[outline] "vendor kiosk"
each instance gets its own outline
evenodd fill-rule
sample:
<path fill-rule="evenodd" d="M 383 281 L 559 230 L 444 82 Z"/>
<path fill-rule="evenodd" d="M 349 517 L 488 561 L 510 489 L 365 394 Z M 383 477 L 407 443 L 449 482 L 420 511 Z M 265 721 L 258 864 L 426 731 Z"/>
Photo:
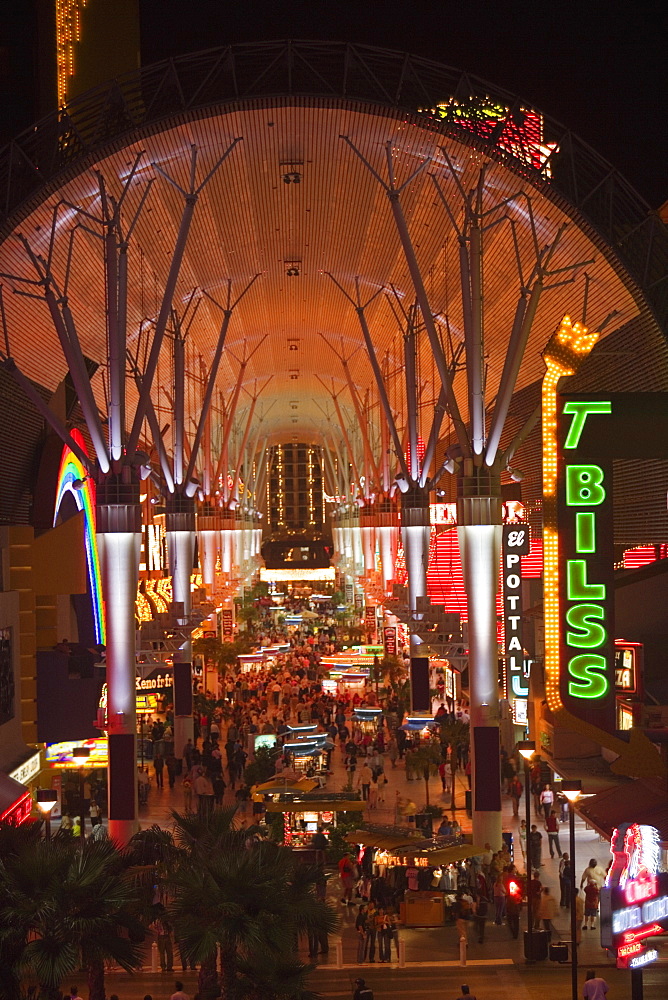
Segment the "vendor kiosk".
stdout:
<path fill-rule="evenodd" d="M 383 714 L 382 709 L 373 707 L 357 707 L 353 713 L 353 721 L 356 727 L 364 734 L 368 734 L 375 737 L 383 725 Z"/>
<path fill-rule="evenodd" d="M 324 829 L 325 836 L 335 828 L 342 813 L 362 813 L 366 804 L 363 801 L 345 793 L 312 792 L 295 795 L 289 792 L 270 796 L 275 801 L 267 801 L 265 805 L 266 814 L 281 813 L 283 817 L 283 843 L 295 849 L 308 849 L 312 838 L 321 825 Z"/>
<path fill-rule="evenodd" d="M 406 926 L 424 927 L 441 926 L 446 922 L 457 891 L 467 887 L 472 876 L 468 860 L 482 850 L 451 838 L 434 838 L 426 840 L 416 837 L 414 831 L 400 831 L 396 828 L 377 828 L 357 830 L 347 835 L 346 841 L 357 846 L 373 876 L 382 876 L 397 901 L 400 921 Z"/>

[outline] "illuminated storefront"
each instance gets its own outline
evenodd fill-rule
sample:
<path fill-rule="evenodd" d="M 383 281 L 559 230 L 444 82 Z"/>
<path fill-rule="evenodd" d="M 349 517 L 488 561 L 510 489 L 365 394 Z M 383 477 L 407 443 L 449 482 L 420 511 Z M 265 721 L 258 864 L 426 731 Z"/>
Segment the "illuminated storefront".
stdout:
<path fill-rule="evenodd" d="M 668 872 L 661 870 L 659 831 L 653 826 L 626 823 L 615 829 L 611 839 L 612 864 L 609 870 L 605 886 L 601 891 L 601 945 L 614 953 L 618 968 L 639 969 L 657 960 L 659 955 L 651 940 L 668 931 Z"/>

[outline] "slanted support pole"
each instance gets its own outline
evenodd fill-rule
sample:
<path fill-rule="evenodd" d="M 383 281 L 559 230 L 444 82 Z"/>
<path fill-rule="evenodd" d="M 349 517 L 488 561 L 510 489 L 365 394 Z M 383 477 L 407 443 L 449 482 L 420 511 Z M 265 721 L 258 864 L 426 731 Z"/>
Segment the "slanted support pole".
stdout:
<path fill-rule="evenodd" d="M 210 179 L 241 139 L 236 137 L 198 187 L 195 183 L 197 156 L 197 146 L 191 146 L 190 186 L 187 192 L 172 180 L 157 164 L 153 164 L 154 169 L 184 196 L 184 205 L 176 241 L 165 286 L 142 385 L 142 389 L 128 443 L 128 451 L 131 455 L 136 449 L 150 396 L 164 336 L 171 311 L 173 298 L 195 210 L 199 195 Z"/>
<path fill-rule="evenodd" d="M 227 307 L 223 311 L 223 319 L 207 383 L 201 412 L 191 450 L 190 458 L 184 481 L 189 482 L 194 474 L 200 446 L 208 418 L 221 358 L 230 321 L 235 308 L 251 287 L 259 276 L 259 272 L 250 281 L 235 301 L 231 303 L 231 280 L 228 279 Z"/>

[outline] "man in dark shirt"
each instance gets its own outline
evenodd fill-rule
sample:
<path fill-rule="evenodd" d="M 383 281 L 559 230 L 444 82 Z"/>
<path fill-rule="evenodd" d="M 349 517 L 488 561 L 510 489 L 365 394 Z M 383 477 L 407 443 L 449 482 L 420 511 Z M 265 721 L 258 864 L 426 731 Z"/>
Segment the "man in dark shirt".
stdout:
<path fill-rule="evenodd" d="M 542 835 L 538 830 L 536 824 L 532 824 L 530 832 L 528 836 L 530 846 L 532 866 L 538 868 L 542 866 Z"/>

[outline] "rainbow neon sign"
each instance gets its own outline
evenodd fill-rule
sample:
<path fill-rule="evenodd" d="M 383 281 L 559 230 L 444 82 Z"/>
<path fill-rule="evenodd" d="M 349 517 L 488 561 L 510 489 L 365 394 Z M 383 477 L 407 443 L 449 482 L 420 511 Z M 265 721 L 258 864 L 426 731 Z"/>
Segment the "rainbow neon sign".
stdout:
<path fill-rule="evenodd" d="M 62 453 L 57 483 L 54 516 L 54 527 L 57 520 L 64 495 L 68 492 L 74 497 L 78 510 L 84 512 L 84 524 L 87 567 L 92 601 L 96 640 L 98 644 L 106 644 L 106 631 L 100 567 L 96 536 L 95 505 L 95 487 L 80 459 L 66 444 Z M 74 428 L 71 432 L 72 437 L 85 452 L 86 446 L 82 434 Z M 75 480 L 83 484 L 78 490 L 74 488 Z"/>

